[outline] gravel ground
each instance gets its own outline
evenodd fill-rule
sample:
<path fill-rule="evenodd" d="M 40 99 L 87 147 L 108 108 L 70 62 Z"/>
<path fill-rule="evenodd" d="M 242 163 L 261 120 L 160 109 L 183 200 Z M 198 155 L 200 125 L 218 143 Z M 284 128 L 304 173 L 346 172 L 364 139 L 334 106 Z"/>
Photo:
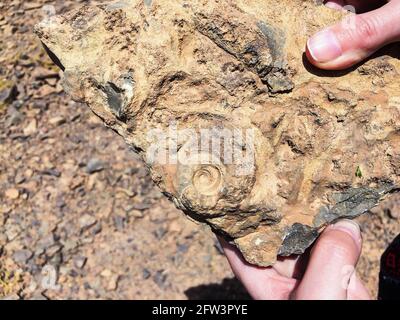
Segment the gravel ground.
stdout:
<path fill-rule="evenodd" d="M 59 14 L 84 3 L 98 3 L 104 1 L 33 1 L 9 0 L 0 2 L 0 289 L 0 296 L 10 299 L 224 299 L 249 298 L 243 288 L 233 276 L 217 242 L 210 230 L 186 219 L 153 185 L 145 168 L 119 137 L 105 127 L 85 106 L 70 100 L 62 91 L 59 72 L 48 58 L 32 31 L 33 25 L 54 9 Z M 358 270 L 372 293 L 376 294 L 380 255 L 388 244 L 400 231 L 400 196 L 385 202 L 371 213 L 359 219 L 365 239 L 364 250 Z"/>

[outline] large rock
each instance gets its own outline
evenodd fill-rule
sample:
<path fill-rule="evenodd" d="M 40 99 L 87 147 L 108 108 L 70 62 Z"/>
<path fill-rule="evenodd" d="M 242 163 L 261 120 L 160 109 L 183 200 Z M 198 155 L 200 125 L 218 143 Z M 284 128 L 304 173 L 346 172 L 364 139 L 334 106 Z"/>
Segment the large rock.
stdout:
<path fill-rule="evenodd" d="M 248 262 L 263 266 L 272 265 L 278 256 L 302 253 L 315 239 L 326 225 L 344 217 L 353 218 L 372 208 L 388 194 L 400 191 L 400 124 L 399 45 L 393 45 L 369 61 L 349 71 L 325 72 L 314 69 L 304 59 L 304 46 L 308 37 L 318 30 L 341 19 L 344 14 L 305 0 L 246 0 L 230 1 L 126 0 L 103 5 L 87 6 L 64 15 L 49 18 L 36 27 L 36 32 L 54 60 L 64 71 L 64 88 L 74 99 L 84 101 L 108 126 L 124 137 L 128 145 L 141 156 L 149 168 L 155 182 L 175 205 L 195 220 L 209 224 L 214 231 L 233 243 L 239 248 Z"/>

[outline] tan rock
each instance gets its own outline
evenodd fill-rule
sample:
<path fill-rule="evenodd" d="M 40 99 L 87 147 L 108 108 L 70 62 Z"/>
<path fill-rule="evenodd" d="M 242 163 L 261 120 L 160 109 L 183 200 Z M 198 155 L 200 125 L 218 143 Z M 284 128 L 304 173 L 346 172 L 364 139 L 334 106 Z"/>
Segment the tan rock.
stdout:
<path fill-rule="evenodd" d="M 112 276 L 113 275 L 112 271 L 108 269 L 104 269 L 101 273 L 101 276 L 104 277 L 108 278 Z"/>
<path fill-rule="evenodd" d="M 5 191 L 5 193 L 6 197 L 12 200 L 15 200 L 19 198 L 19 190 L 14 188 L 12 188 Z"/>
<path fill-rule="evenodd" d="M 110 291 L 114 291 L 117 290 L 118 286 L 118 283 L 120 279 L 120 276 L 118 275 L 113 275 L 109 280 L 107 285 L 107 289 Z"/>
<path fill-rule="evenodd" d="M 150 2 L 127 0 L 123 2 L 84 7 L 64 15 L 49 18 L 36 27 L 36 32 L 42 41 L 56 57 L 55 61 L 64 69 L 63 87 L 74 99 L 84 101 L 108 126 L 125 138 L 128 145 L 138 152 L 150 170 L 154 181 L 175 205 L 195 220 L 206 223 L 237 246 L 250 263 L 267 266 L 275 262 L 277 254 L 286 255 L 301 253 L 313 242 L 325 225 L 344 217 L 353 218 L 373 207 L 388 194 L 398 191 L 400 186 L 400 123 L 399 44 L 392 45 L 375 58 L 349 71 L 335 73 L 316 70 L 303 60 L 305 41 L 315 32 L 341 19 L 344 14 L 316 4 L 310 0 L 241 0 L 235 1 L 197 0 L 188 2 L 164 0 Z"/>
<path fill-rule="evenodd" d="M 55 70 L 50 70 L 46 68 L 42 67 L 38 66 L 40 67 L 35 68 L 33 72 L 32 73 L 32 77 L 36 80 L 42 80 L 52 78 L 56 78 L 59 76 L 58 72 L 54 71 Z"/>
<path fill-rule="evenodd" d="M 33 170 L 31 169 L 27 169 L 26 171 L 25 169 L 24 175 L 26 179 L 30 179 L 33 175 Z"/>
<path fill-rule="evenodd" d="M 36 133 L 37 129 L 37 123 L 36 119 L 32 119 L 29 123 L 24 129 L 23 131 L 24 135 L 29 136 L 35 133 Z"/>
<path fill-rule="evenodd" d="M 54 117 L 50 119 L 49 118 L 49 122 L 51 125 L 58 126 L 65 123 L 66 121 L 67 120 L 63 117 L 61 116 L 58 116 Z"/>

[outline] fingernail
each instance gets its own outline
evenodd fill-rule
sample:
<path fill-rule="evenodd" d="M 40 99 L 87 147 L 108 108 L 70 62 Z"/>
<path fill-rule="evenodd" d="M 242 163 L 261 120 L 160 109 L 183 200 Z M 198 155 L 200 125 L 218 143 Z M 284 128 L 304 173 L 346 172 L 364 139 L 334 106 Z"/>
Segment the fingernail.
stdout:
<path fill-rule="evenodd" d="M 343 10 L 343 7 L 337 3 L 329 1 L 326 4 L 325 2 L 325 6 L 332 9 L 339 10 Z"/>
<path fill-rule="evenodd" d="M 339 230 L 345 232 L 351 236 L 356 243 L 361 249 L 361 241 L 362 243 L 361 232 L 360 227 L 358 223 L 352 220 L 345 219 L 337 222 L 333 225 L 330 227 L 335 230 Z"/>
<path fill-rule="evenodd" d="M 316 34 L 309 40 L 307 45 L 309 52 L 314 60 L 318 62 L 323 63 L 331 61 L 337 58 L 342 55 L 342 50 L 340 44 L 335 35 L 333 31 L 329 30 L 325 30 Z"/>

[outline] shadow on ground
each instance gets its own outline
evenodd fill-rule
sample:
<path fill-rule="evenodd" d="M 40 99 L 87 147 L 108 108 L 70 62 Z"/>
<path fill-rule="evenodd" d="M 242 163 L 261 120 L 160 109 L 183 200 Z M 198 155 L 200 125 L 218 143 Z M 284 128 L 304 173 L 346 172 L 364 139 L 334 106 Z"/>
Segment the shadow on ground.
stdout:
<path fill-rule="evenodd" d="M 189 300 L 247 300 L 251 299 L 251 298 L 241 283 L 235 278 L 230 279 L 226 278 L 221 282 L 223 283 L 202 285 L 195 287 L 190 288 L 185 291 L 185 293 Z"/>

